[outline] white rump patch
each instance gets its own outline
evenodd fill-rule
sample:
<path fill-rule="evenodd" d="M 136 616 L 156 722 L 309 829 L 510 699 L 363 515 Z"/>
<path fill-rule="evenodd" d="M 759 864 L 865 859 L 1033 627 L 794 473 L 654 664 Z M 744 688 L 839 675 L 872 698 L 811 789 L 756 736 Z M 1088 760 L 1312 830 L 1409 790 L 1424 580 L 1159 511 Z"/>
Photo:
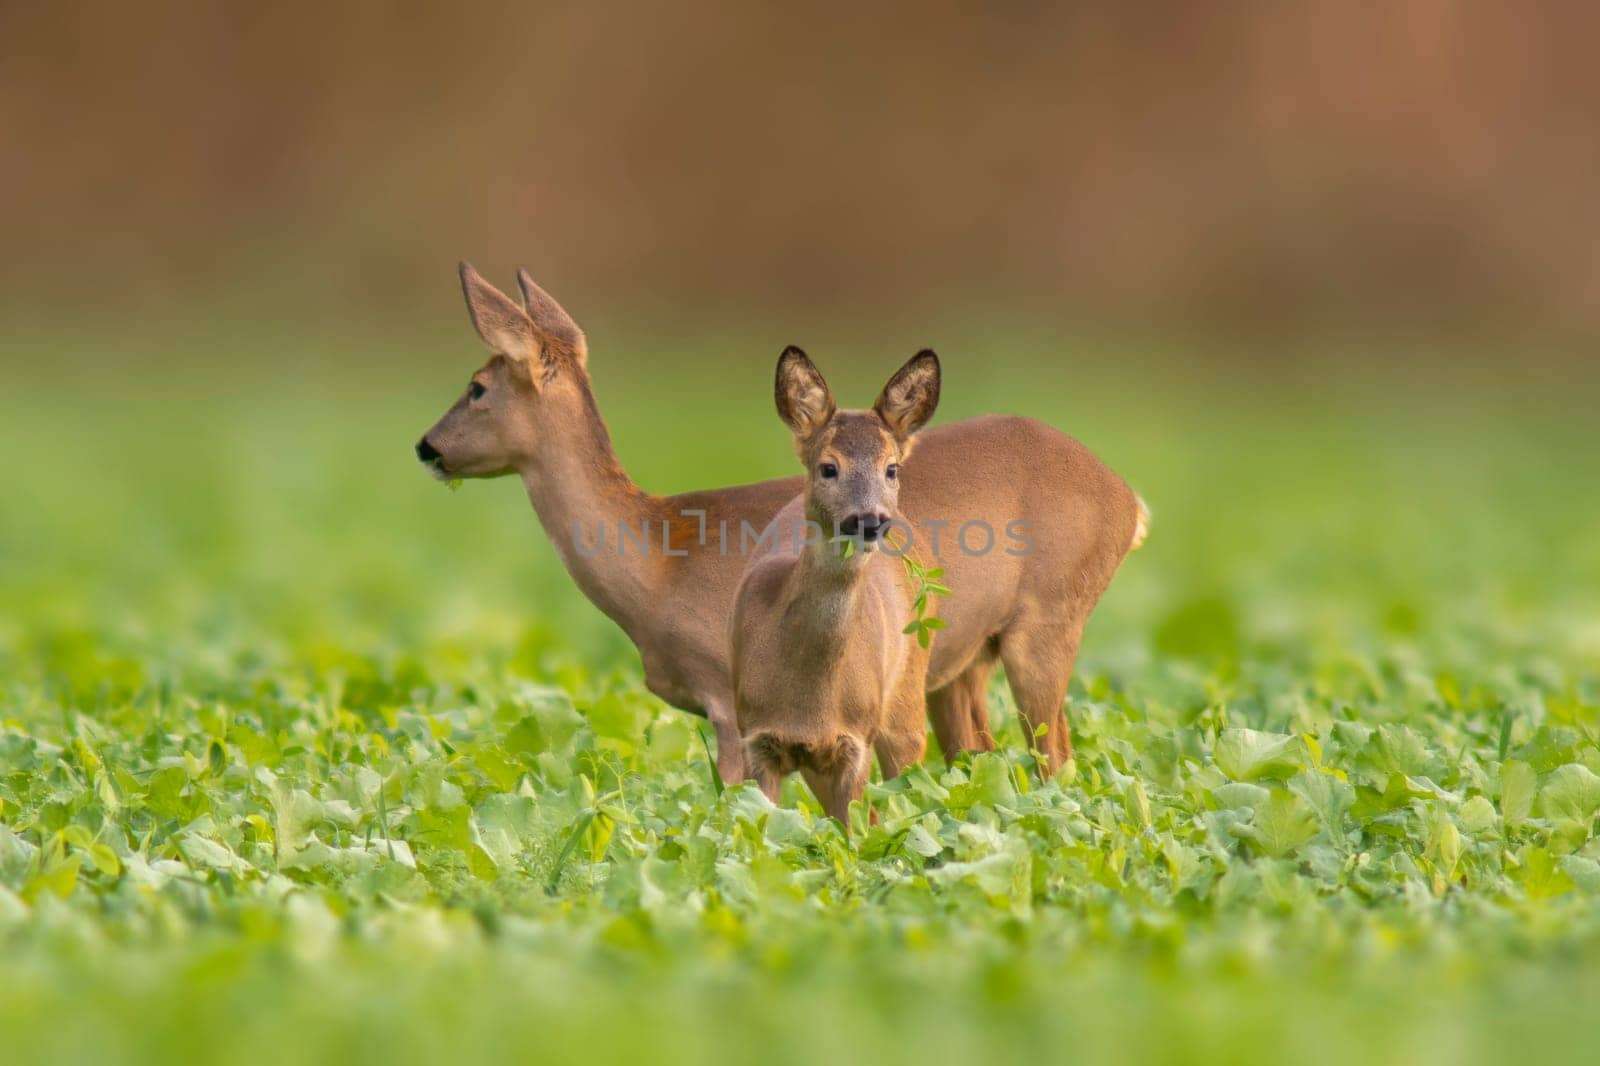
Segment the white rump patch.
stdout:
<path fill-rule="evenodd" d="M 1129 551 L 1137 550 L 1144 542 L 1148 534 L 1151 517 L 1149 507 L 1142 498 L 1136 495 L 1136 500 L 1138 511 L 1135 529 Z"/>

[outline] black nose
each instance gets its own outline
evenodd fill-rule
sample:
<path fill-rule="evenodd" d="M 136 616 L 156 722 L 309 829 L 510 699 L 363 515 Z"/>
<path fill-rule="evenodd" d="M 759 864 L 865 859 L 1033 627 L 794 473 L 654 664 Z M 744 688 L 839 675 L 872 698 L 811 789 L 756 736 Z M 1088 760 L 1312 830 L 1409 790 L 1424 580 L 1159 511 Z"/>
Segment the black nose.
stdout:
<path fill-rule="evenodd" d="M 440 453 L 424 437 L 415 445 L 415 452 L 418 459 L 424 463 L 432 463 L 440 458 Z"/>
<path fill-rule="evenodd" d="M 861 536 L 866 542 L 874 542 L 883 533 L 890 520 L 890 516 L 879 514 L 867 514 L 865 515 L 852 515 L 843 520 L 840 525 L 840 533 L 849 537 Z"/>

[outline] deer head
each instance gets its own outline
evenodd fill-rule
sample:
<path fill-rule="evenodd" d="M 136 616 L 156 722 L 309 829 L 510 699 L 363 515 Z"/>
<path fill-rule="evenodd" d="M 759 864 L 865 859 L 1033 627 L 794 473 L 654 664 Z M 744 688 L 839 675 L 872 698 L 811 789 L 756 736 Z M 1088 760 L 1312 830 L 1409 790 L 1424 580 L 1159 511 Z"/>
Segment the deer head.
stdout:
<path fill-rule="evenodd" d="M 484 280 L 468 262 L 460 263 L 460 278 L 472 323 L 492 357 L 472 375 L 466 390 L 414 447 L 417 457 L 439 479 L 494 477 L 509 474 L 536 458 L 554 420 L 586 417 L 583 397 L 587 395 L 586 348 L 583 332 L 556 301 L 535 284 L 525 269 L 517 272 L 522 298 L 521 306 Z"/>
<path fill-rule="evenodd" d="M 870 411 L 837 410 L 825 379 L 801 349 L 790 345 L 779 359 L 774 390 L 778 413 L 794 434 L 795 448 L 806 470 L 806 517 L 826 530 L 860 538 L 864 546 L 874 544 L 898 514 L 899 465 L 910 453 L 913 435 L 933 416 L 940 394 L 940 368 L 937 356 L 927 349 L 918 353 L 890 378 Z"/>

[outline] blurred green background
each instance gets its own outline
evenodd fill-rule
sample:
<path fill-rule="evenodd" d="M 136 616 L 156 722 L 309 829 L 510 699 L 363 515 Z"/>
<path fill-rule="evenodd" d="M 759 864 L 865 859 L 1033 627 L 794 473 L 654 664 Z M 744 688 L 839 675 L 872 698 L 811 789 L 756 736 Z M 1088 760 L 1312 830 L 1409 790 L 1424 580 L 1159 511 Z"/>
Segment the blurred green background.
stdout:
<path fill-rule="evenodd" d="M 1479 840 L 1485 863 L 1504 850 L 1506 883 L 1437 898 L 1361 898 L 1309 874 L 1240 904 L 1135 897 L 1111 883 L 1024 919 L 1002 909 L 946 903 L 921 934 L 863 897 L 813 912 L 779 891 L 734 929 L 614 926 L 591 881 L 544 892 L 556 825 L 491 893 L 458 888 L 428 869 L 428 891 L 398 901 L 309 875 L 281 901 L 282 883 L 203 875 L 203 891 L 153 890 L 88 871 L 62 899 L 33 896 L 52 827 L 89 817 L 75 737 L 145 773 L 205 757 L 212 708 L 281 725 L 343 711 L 352 766 L 401 750 L 394 715 L 415 713 L 448 747 L 428 749 L 477 803 L 462 737 L 500 737 L 497 714 L 527 682 L 562 690 L 586 716 L 607 698 L 636 701 L 639 750 L 611 736 L 643 809 L 721 811 L 697 749 L 662 756 L 682 717 L 643 696 L 632 646 L 569 583 L 516 482 L 470 483 L 454 496 L 419 471 L 409 449 L 483 359 L 459 297 L 455 260 L 509 289 L 522 263 L 589 332 L 590 370 L 623 463 L 646 489 L 665 493 L 789 473 L 794 461 L 770 404 L 771 364 L 787 342 L 809 350 L 849 404 L 921 346 L 935 347 L 946 373 L 941 419 L 1014 411 L 1047 420 L 1085 441 L 1151 503 L 1152 538 L 1122 570 L 1090 626 L 1072 693 L 1088 808 L 1167 729 L 1249 728 L 1324 736 L 1329 722 L 1406 721 L 1439 758 L 1481 758 L 1497 805 L 1509 756 L 1543 773 L 1548 730 L 1566 730 L 1561 762 L 1600 765 L 1600 87 L 1589 59 L 1600 12 L 1416 3 L 1170 8 L 1003 5 L 801 12 L 729 4 L 470 7 L 399 14 L 382 4 L 333 9 L 8 5 L 0 9 L 0 824 L 41 850 L 30 866 L 0 846 L 0 1012 L 41 1054 L 383 1057 L 451 1049 L 729 1062 L 758 1040 L 796 1062 L 853 1049 L 879 1055 L 1081 1048 L 1086 1056 L 1453 1060 L 1531 1045 L 1583 1058 L 1600 918 L 1580 877 L 1544 901 L 1523 888 L 1529 836 Z M 196 821 L 152 820 L 117 845 L 174 857 Z M 1418 844 L 1397 861 L 1402 879 L 1438 853 L 1432 801 L 1417 801 Z M 271 764 L 313 792 L 332 781 L 340 762 Z M 264 788 L 226 733 L 229 786 Z M 241 854 L 244 807 L 206 811 Z M 1594 857 L 1589 835 L 1550 851 Z M 997 686 L 1003 740 L 1021 746 Z"/>

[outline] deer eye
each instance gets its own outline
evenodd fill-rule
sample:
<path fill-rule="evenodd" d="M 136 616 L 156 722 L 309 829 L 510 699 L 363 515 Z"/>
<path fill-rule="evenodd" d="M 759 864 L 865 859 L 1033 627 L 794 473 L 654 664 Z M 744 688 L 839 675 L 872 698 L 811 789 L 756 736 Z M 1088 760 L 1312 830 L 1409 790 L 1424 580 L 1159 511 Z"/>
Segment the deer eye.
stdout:
<path fill-rule="evenodd" d="M 825 462 L 819 465 L 819 474 L 824 479 L 833 479 L 837 477 L 838 473 L 838 468 L 836 464 L 829 462 Z"/>
<path fill-rule="evenodd" d="M 469 386 L 468 394 L 470 399 L 475 400 L 482 398 L 487 391 L 485 386 L 481 383 L 477 381 L 472 381 Z"/>
<path fill-rule="evenodd" d="M 885 471 L 885 476 L 887 479 L 892 481 L 897 479 L 898 469 L 898 464 L 890 464 Z"/>

